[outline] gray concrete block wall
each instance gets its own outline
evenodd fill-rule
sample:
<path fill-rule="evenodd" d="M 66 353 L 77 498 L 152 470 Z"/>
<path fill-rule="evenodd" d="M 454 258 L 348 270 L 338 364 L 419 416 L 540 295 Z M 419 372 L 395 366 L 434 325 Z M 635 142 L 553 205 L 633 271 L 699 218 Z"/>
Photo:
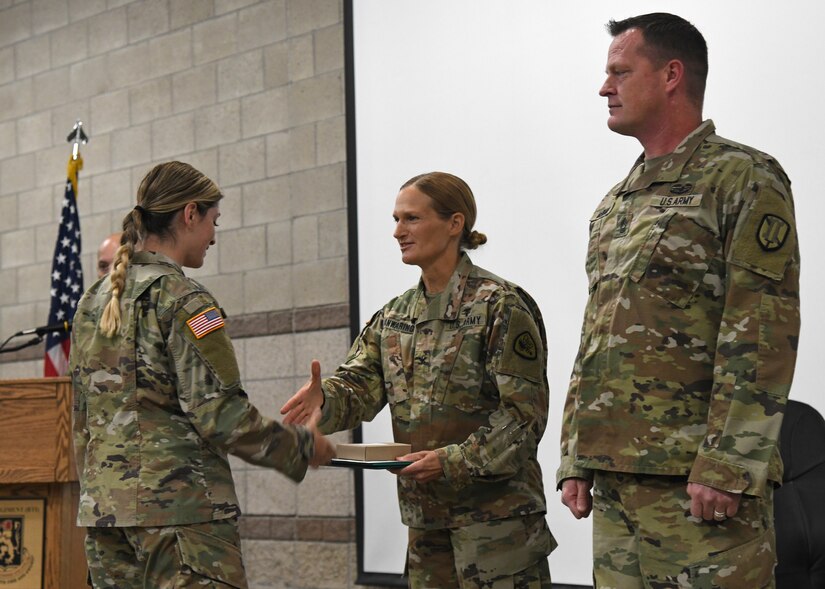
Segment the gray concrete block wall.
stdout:
<path fill-rule="evenodd" d="M 80 174 L 79 197 L 86 287 L 95 280 L 95 251 L 102 238 L 119 228 L 124 214 L 133 206 L 138 182 L 154 164 L 173 158 L 189 162 L 214 179 L 225 192 L 216 245 L 210 248 L 203 268 L 187 272 L 210 288 L 226 309 L 247 391 L 263 412 L 276 417 L 279 406 L 307 379 L 310 359 L 319 357 L 326 373 L 344 358 L 349 347 L 343 20 L 342 0 L 0 0 L 0 338 L 46 322 L 49 303 L 49 274 L 71 146 L 64 139 L 80 117 L 92 141 L 81 149 L 85 164 Z M 310 472 L 300 486 L 275 473 L 231 459 L 245 516 L 241 526 L 251 587 L 353 587 L 355 578 L 354 483 L 351 471 L 328 468 Z M 42 348 L 0 358 L 0 379 L 30 377 L 42 374 Z M 337 441 L 350 439 L 348 432 L 336 436 Z"/>

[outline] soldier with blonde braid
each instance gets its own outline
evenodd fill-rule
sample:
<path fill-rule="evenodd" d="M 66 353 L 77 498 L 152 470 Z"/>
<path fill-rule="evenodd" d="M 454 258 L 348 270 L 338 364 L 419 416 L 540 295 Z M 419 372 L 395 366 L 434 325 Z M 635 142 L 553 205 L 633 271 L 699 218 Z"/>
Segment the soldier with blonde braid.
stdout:
<path fill-rule="evenodd" d="M 110 274 L 99 280 L 83 295 L 74 318 L 70 362 L 74 395 L 73 434 L 80 484 L 78 525 L 87 527 L 86 552 L 91 581 L 96 588 L 247 587 L 237 526 L 240 512 L 227 456 L 231 453 L 257 465 L 273 467 L 297 482 L 304 477 L 307 467 L 327 463 L 335 451 L 310 420 L 310 426 L 285 426 L 258 413 L 242 388 L 239 371 L 220 305 L 204 287 L 184 275 L 182 267 L 200 268 L 209 247 L 214 244 L 221 192 L 211 180 L 186 163 L 168 162 L 155 166 L 140 183 L 135 208 L 123 219 L 123 237 Z"/>
<path fill-rule="evenodd" d="M 413 177 L 402 185 L 395 202 L 395 233 L 404 263 L 421 267 L 421 279 L 418 285 L 390 301 L 372 317 L 333 376 L 320 382 L 320 366 L 313 362 L 312 379 L 282 407 L 286 423 L 304 421 L 321 405 L 325 416 L 319 426 L 325 432 L 349 429 L 371 419 L 386 405 L 390 405 L 395 441 L 412 444 L 412 453 L 399 458 L 414 462 L 397 473 L 401 518 L 409 528 L 408 565 L 410 587 L 439 589 L 488 587 L 549 588 L 551 583 L 547 556 L 556 545 L 545 521 L 546 506 L 537 448 L 546 426 L 548 405 L 546 336 L 540 312 L 534 300 L 520 287 L 474 265 L 465 251 L 486 243 L 486 236 L 474 230 L 476 206 L 472 191 L 462 179 L 441 171 Z"/>

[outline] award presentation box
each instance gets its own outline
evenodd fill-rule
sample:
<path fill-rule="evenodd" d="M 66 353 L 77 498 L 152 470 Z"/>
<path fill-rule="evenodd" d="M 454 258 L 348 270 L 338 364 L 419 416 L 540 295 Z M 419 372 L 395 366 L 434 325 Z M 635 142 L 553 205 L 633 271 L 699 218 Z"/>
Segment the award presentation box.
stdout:
<path fill-rule="evenodd" d="M 0 587 L 15 589 L 87 589 L 87 570 L 83 545 L 86 530 L 75 525 L 79 494 L 71 434 L 72 391 L 69 378 L 59 377 L 0 381 L 0 524 Z"/>
<path fill-rule="evenodd" d="M 411 450 L 411 445 L 403 443 L 343 443 L 337 445 L 336 450 L 337 457 L 331 461 L 330 466 L 353 468 L 380 469 L 400 469 L 412 463 L 408 461 L 397 461 L 396 457 L 409 454 Z"/>
<path fill-rule="evenodd" d="M 337 458 L 342 459 L 365 461 L 389 461 L 396 460 L 397 456 L 402 456 L 410 453 L 411 449 L 411 444 L 395 443 L 342 443 L 337 445 L 336 450 Z"/>

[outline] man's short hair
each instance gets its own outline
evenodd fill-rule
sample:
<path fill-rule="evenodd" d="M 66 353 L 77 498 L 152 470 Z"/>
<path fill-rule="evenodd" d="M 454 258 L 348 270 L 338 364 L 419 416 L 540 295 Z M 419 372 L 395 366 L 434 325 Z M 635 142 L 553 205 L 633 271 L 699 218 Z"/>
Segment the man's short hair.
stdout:
<path fill-rule="evenodd" d="M 660 67 L 672 59 L 677 59 L 685 65 L 688 95 L 698 104 L 702 106 L 708 71 L 708 55 L 706 42 L 703 36 L 693 24 L 678 16 L 667 13 L 652 13 L 633 17 L 618 21 L 610 20 L 606 27 L 613 38 L 630 29 L 638 29 L 642 34 L 644 41 L 643 51 L 654 65 Z"/>

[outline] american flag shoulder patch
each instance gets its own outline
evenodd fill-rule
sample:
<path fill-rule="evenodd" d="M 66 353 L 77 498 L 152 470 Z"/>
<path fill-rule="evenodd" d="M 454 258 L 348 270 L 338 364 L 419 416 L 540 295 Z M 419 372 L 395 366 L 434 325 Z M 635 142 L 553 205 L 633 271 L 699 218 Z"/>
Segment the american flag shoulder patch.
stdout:
<path fill-rule="evenodd" d="M 224 327 L 224 321 L 221 312 L 215 307 L 211 307 L 188 319 L 186 323 L 196 338 L 199 339 L 211 332 Z"/>

